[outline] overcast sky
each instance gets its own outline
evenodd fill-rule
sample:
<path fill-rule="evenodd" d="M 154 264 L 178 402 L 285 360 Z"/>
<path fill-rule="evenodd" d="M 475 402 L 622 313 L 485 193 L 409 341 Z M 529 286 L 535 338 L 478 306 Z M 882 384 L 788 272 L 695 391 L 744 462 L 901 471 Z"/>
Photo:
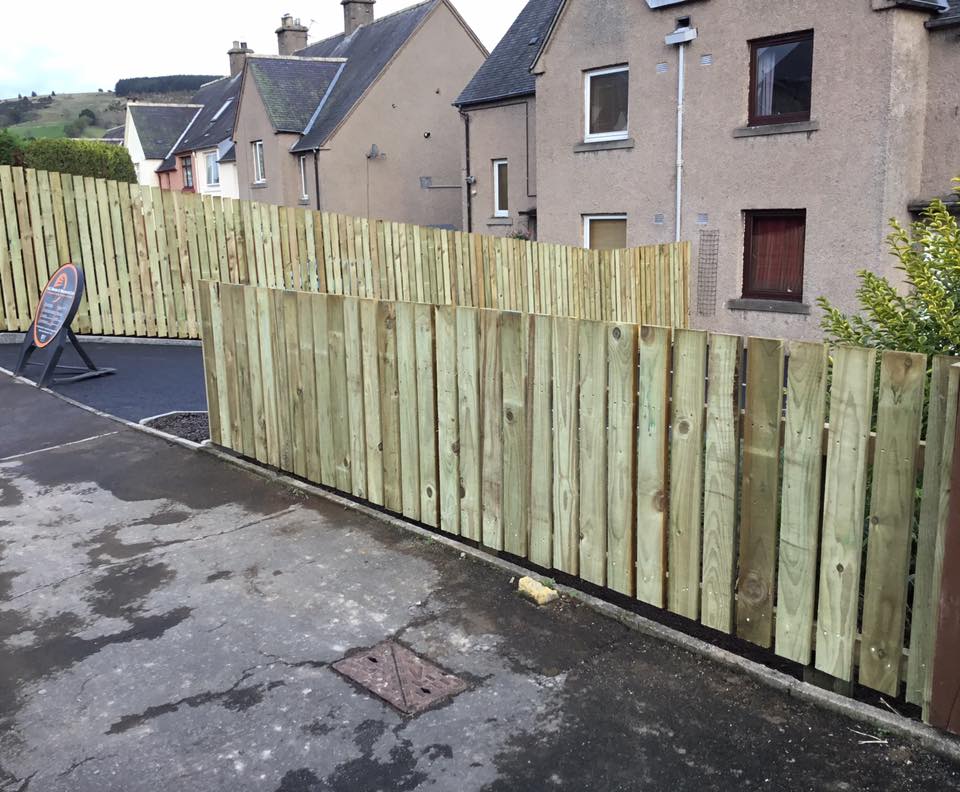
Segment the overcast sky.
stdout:
<path fill-rule="evenodd" d="M 289 12 L 310 27 L 310 41 L 319 40 L 342 30 L 343 18 L 340 0 L 261 0 L 234 2 L 199 0 L 166 0 L 151 3 L 44 0 L 34 3 L 5 0 L 0 27 L 0 99 L 19 94 L 111 90 L 119 78 L 173 74 L 226 74 L 227 52 L 234 40 L 245 40 L 256 52 L 276 53 L 277 41 L 274 33 L 283 14 Z M 524 5 L 525 0 L 452 0 L 487 48 L 492 49 Z M 413 4 L 414 0 L 377 0 L 376 12 L 379 17 Z"/>

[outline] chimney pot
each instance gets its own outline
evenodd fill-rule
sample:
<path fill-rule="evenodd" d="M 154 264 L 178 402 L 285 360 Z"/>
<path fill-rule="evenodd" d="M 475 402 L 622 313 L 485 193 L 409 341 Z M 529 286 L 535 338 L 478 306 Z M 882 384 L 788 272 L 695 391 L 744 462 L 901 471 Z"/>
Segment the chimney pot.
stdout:
<path fill-rule="evenodd" d="M 230 67 L 230 75 L 233 76 L 239 73 L 243 70 L 247 56 L 254 51 L 248 48 L 246 42 L 233 41 L 233 46 L 228 52 Z"/>
<path fill-rule="evenodd" d="M 293 55 L 307 46 L 307 40 L 308 28 L 300 24 L 300 19 L 295 20 L 290 14 L 284 14 L 281 20 L 281 25 L 276 31 L 278 42 L 278 54 L 283 55 Z"/>
<path fill-rule="evenodd" d="M 374 6 L 375 0 L 341 0 L 344 10 L 344 33 L 349 36 L 362 26 L 371 24 L 374 20 Z"/>

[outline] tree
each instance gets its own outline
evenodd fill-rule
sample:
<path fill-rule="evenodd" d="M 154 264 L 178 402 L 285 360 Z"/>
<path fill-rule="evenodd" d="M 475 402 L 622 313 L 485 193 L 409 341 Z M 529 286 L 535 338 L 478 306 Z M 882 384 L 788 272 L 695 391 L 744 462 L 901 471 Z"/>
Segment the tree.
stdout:
<path fill-rule="evenodd" d="M 891 253 L 900 261 L 897 268 L 903 272 L 907 289 L 903 292 L 887 278 L 868 271 L 859 271 L 860 286 L 857 293 L 862 312 L 852 316 L 845 315 L 825 297 L 819 297 L 818 303 L 825 312 L 821 325 L 832 341 L 876 348 L 918 352 L 928 354 L 960 355 L 960 223 L 942 200 L 936 200 L 923 212 L 922 219 L 906 228 L 894 220 L 888 242 Z M 954 191 L 960 195 L 960 185 Z"/>
<path fill-rule="evenodd" d="M 5 129 L 0 129 L 0 165 L 20 165 L 22 161 L 23 150 L 20 141 L 11 133 Z"/>
<path fill-rule="evenodd" d="M 95 113 L 89 108 L 85 108 L 79 113 L 79 117 L 88 119 L 90 125 L 96 125 L 97 121 L 97 117 Z"/>
<path fill-rule="evenodd" d="M 32 91 L 31 94 L 32 97 L 37 97 L 37 95 L 36 91 Z"/>

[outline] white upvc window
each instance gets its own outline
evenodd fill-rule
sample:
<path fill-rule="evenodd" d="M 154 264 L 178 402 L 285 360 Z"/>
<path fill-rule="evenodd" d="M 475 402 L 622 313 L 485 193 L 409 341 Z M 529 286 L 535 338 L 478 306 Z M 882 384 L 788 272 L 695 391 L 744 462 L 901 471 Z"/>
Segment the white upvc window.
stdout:
<path fill-rule="evenodd" d="M 626 249 L 627 214 L 599 214 L 597 215 L 584 215 L 583 220 L 583 231 L 584 249 Z"/>
<path fill-rule="evenodd" d="M 208 187 L 216 187 L 220 185 L 220 181 L 219 160 L 217 152 L 206 152 L 205 157 L 206 183 Z"/>
<path fill-rule="evenodd" d="M 306 201 L 309 199 L 309 195 L 307 175 L 307 155 L 300 155 L 299 160 L 299 168 L 301 192 L 301 200 Z"/>
<path fill-rule="evenodd" d="M 259 140 L 252 143 L 252 150 L 254 165 L 254 182 L 258 184 L 266 183 L 266 179 L 263 140 Z"/>
<path fill-rule="evenodd" d="M 494 206 L 494 217 L 503 218 L 509 217 L 509 192 L 508 169 L 508 160 L 503 159 L 493 161 L 493 184 Z"/>
<path fill-rule="evenodd" d="M 627 139 L 628 135 L 629 71 L 627 65 L 584 72 L 584 142 L 595 142 Z"/>

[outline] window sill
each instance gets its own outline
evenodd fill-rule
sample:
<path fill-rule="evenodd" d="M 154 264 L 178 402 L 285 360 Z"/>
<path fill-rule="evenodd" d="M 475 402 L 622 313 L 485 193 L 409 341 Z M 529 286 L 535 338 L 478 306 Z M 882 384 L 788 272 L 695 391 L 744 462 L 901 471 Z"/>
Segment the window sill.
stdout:
<path fill-rule="evenodd" d="M 250 185 L 251 189 L 265 189 L 267 186 L 267 182 L 255 182 Z"/>
<path fill-rule="evenodd" d="M 726 306 L 729 310 L 740 311 L 765 312 L 800 315 L 809 316 L 811 311 L 810 306 L 804 303 L 778 300 L 743 298 L 729 300 Z"/>
<path fill-rule="evenodd" d="M 743 127 L 733 130 L 733 138 L 740 138 L 786 134 L 801 133 L 811 133 L 819 130 L 819 123 L 815 120 L 807 121 Z"/>
<path fill-rule="evenodd" d="M 508 217 L 492 217 L 487 220 L 486 225 L 489 227 L 494 227 L 513 226 L 513 220 Z"/>
<path fill-rule="evenodd" d="M 574 153 L 582 153 L 609 150 L 627 150 L 635 148 L 635 140 L 632 138 L 621 139 L 602 141 L 586 141 L 580 142 L 574 145 Z"/>

